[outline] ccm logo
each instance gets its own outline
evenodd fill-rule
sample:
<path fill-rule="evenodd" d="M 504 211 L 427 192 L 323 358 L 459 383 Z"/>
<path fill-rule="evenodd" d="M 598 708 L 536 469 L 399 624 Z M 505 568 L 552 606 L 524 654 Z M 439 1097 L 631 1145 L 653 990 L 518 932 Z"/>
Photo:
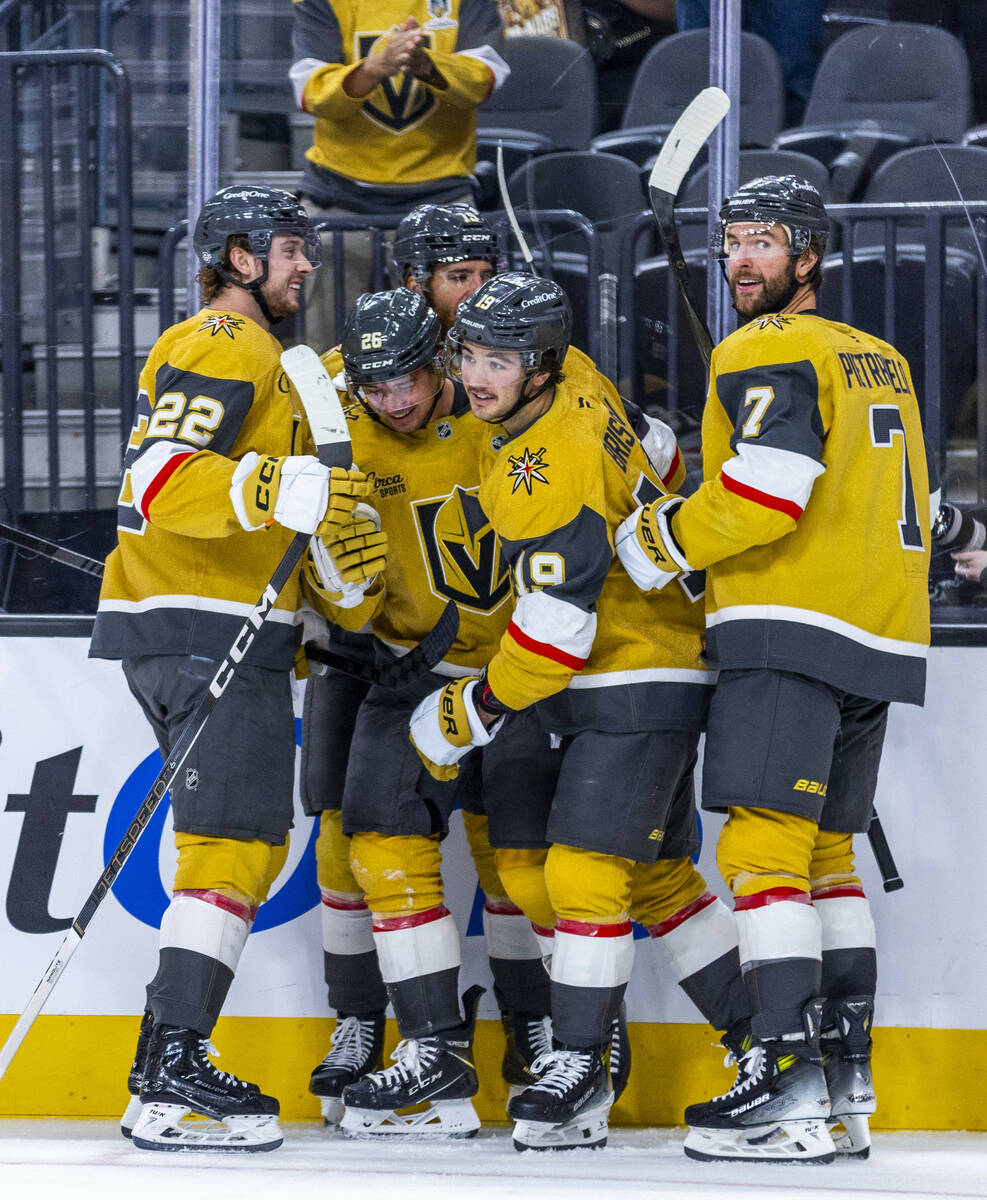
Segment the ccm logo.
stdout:
<path fill-rule="evenodd" d="M 258 482 L 255 495 L 255 506 L 261 511 L 269 511 L 271 501 L 270 486 L 274 479 L 277 471 L 278 461 L 277 457 L 270 457 L 263 459 L 258 474 Z"/>

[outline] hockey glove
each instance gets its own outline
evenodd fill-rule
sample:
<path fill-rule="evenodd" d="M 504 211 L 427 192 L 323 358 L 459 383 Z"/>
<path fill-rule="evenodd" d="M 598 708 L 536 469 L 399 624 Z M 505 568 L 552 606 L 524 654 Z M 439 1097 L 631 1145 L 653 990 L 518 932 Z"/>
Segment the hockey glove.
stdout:
<path fill-rule="evenodd" d="M 357 520 L 336 528 L 328 540 L 313 536 L 303 562 L 303 571 L 309 583 L 325 600 L 339 608 L 351 608 L 359 604 L 386 564 L 387 534 L 379 531 L 379 520 L 363 518 L 362 512 L 374 512 L 363 505 L 357 507 Z"/>
<path fill-rule="evenodd" d="M 332 527 L 348 523 L 360 498 L 369 494 L 372 486 L 361 472 L 325 467 L 313 456 L 261 456 L 251 451 L 238 463 L 231 482 L 230 498 L 241 526 L 250 532 L 276 522 L 290 529 L 310 534 L 331 532 Z"/>
<path fill-rule="evenodd" d="M 693 570 L 678 545 L 670 528 L 670 518 L 683 502 L 683 497 L 669 494 L 638 508 L 618 527 L 615 538 L 616 553 L 628 574 L 642 591 L 659 590 L 678 575 Z"/>
<path fill-rule="evenodd" d="M 465 676 L 430 694 L 415 708 L 410 720 L 410 740 L 429 773 L 440 782 L 457 778 L 459 768 L 458 763 L 472 748 L 489 744 L 503 723 L 504 717 L 499 717 L 488 727 L 484 726 L 473 698 L 478 681 L 476 676 Z"/>

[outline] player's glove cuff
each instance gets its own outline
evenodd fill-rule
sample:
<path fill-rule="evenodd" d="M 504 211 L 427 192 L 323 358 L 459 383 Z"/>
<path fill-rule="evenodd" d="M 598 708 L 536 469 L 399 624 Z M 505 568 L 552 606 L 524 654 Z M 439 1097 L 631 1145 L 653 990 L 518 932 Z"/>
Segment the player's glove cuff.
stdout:
<path fill-rule="evenodd" d="M 642 591 L 659 590 L 677 576 L 693 570 L 675 539 L 670 527 L 670 518 L 683 502 L 683 497 L 675 495 L 663 497 L 637 509 L 618 528 L 615 539 L 616 553 L 625 569 L 635 583 Z"/>
<path fill-rule="evenodd" d="M 478 682 L 476 676 L 465 676 L 428 695 L 415 709 L 410 719 L 410 740 L 429 773 L 439 780 L 448 780 L 458 776 L 458 763 L 472 748 L 489 744 L 503 723 L 503 716 L 488 727 L 484 726 L 473 699 L 473 694 Z"/>

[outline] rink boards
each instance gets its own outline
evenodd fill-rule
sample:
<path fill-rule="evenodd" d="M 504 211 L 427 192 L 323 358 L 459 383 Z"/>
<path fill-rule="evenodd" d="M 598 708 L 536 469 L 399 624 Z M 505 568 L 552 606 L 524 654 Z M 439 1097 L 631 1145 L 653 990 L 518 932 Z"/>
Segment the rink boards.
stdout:
<path fill-rule="evenodd" d="M 885 895 L 864 838 L 858 842 L 859 869 L 875 910 L 880 963 L 875 1070 L 881 1105 L 875 1127 L 894 1129 L 985 1129 L 987 951 L 979 873 L 987 832 L 981 738 L 987 729 L 987 649 L 940 647 L 931 651 L 926 709 L 894 708 L 879 781 L 878 807 L 907 887 Z M 5 903 L 0 925 L 0 1013 L 3 1037 L 27 1001 L 159 768 L 154 742 L 117 664 L 87 660 L 87 637 L 4 637 L 0 643 L 0 873 Z M 156 934 L 175 860 L 169 810 L 163 802 L 52 995 L 45 1011 L 0 1085 L 0 1116 L 112 1116 L 121 1109 L 145 983 L 156 967 Z M 297 810 L 288 862 L 258 918 L 214 1039 L 223 1053 L 219 1065 L 255 1080 L 278 1097 L 288 1120 L 317 1117 L 317 1105 L 306 1089 L 309 1071 L 329 1047 L 314 857 L 314 822 Z M 640 939 L 628 997 L 635 1062 L 628 1091 L 615 1112 L 618 1123 L 678 1124 L 685 1104 L 730 1085 L 712 1034 L 662 971 L 661 959 L 646 939 Z M 457 813 L 444 853 L 447 902 L 458 918 L 463 944 L 462 982 L 491 984 L 480 929 L 481 901 Z M 504 1041 L 490 991 L 481 1004 L 477 1044 L 482 1083 L 476 1107 L 485 1121 L 503 1120 L 505 1094 L 498 1067 Z M 713 863 L 716 821 L 708 818 L 700 864 L 712 888 L 724 894 Z"/>

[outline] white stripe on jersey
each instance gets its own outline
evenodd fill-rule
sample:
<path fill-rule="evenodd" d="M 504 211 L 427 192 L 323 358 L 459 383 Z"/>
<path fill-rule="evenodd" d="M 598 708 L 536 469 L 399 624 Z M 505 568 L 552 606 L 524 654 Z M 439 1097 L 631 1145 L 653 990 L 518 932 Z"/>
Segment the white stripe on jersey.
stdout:
<path fill-rule="evenodd" d="M 128 614 L 136 614 L 161 609 L 187 609 L 233 616 L 245 619 L 254 611 L 254 605 L 228 600 L 192 595 L 154 595 L 138 601 L 105 598 L 99 601 L 98 612 L 116 612 Z M 301 613 L 273 607 L 265 621 L 294 625 L 301 623 Z"/>
<path fill-rule="evenodd" d="M 481 46 L 455 52 L 456 56 L 460 55 L 480 60 L 491 72 L 493 76 L 493 83 L 490 94 L 497 90 L 505 81 L 511 72 L 510 65 L 490 46 L 485 44 Z"/>
<path fill-rule="evenodd" d="M 787 621 L 814 626 L 845 637 L 873 650 L 925 659 L 929 648 L 925 645 L 879 636 L 830 615 L 798 608 L 776 605 L 737 605 L 724 608 L 706 615 L 706 629 L 732 621 L 747 620 Z"/>
<path fill-rule="evenodd" d="M 169 459 L 177 455 L 187 456 L 196 452 L 196 448 L 186 443 L 158 441 L 138 456 L 130 470 L 134 508 L 143 515 L 143 505 L 144 495 L 166 465 Z"/>
<path fill-rule="evenodd" d="M 714 685 L 718 677 L 718 671 L 668 668 L 644 668 L 609 672 L 589 673 L 585 672 L 572 678 L 567 687 L 574 689 L 583 689 L 613 687 L 628 684 L 664 683 Z"/>
<path fill-rule="evenodd" d="M 794 504 L 804 510 L 816 478 L 827 470 L 824 466 L 806 455 L 774 447 L 740 441 L 736 449 L 736 457 L 726 461 L 721 468 L 722 472 L 737 483 Z"/>
<path fill-rule="evenodd" d="M 293 63 L 289 70 L 289 77 L 294 93 L 296 103 L 299 108 L 303 108 L 303 93 L 308 80 L 315 71 L 329 65 L 327 62 L 310 58 L 304 58 Z"/>
<path fill-rule="evenodd" d="M 518 599 L 511 622 L 533 641 L 549 645 L 575 658 L 583 660 L 588 658 L 596 635 L 597 614 L 589 613 L 567 601 L 544 591 L 523 593 Z"/>

